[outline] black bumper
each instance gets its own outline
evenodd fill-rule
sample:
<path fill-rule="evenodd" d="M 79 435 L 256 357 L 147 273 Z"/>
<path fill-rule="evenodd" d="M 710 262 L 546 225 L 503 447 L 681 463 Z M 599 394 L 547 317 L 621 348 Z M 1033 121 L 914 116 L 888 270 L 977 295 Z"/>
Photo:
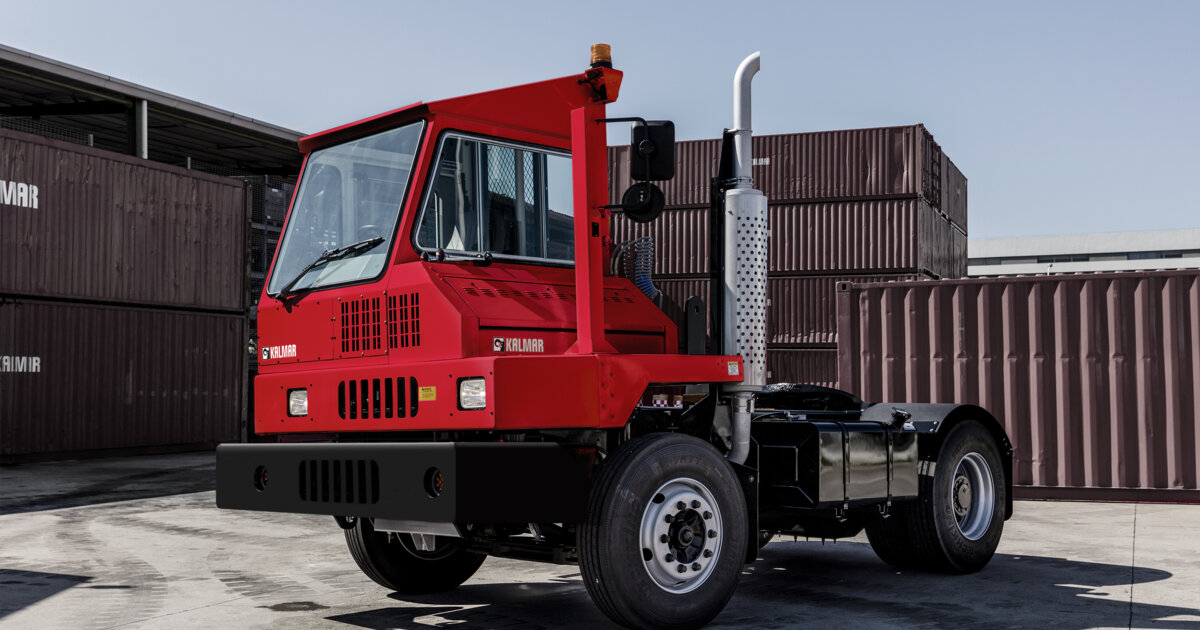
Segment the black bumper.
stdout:
<path fill-rule="evenodd" d="M 592 450 L 547 443 L 321 443 L 291 444 L 228 444 L 217 447 L 217 505 L 221 508 L 438 522 L 481 523 L 575 522 L 583 520 L 589 488 L 593 454 Z M 433 470 L 440 471 L 443 480 L 440 494 L 429 490 Z"/>

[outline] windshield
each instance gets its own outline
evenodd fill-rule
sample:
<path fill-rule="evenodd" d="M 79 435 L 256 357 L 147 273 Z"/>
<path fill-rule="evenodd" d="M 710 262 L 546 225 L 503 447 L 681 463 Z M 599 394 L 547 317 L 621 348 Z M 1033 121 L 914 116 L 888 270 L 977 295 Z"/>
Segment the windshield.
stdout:
<path fill-rule="evenodd" d="M 276 295 L 294 278 L 325 252 L 378 237 L 384 240 L 377 245 L 358 254 L 316 266 L 301 277 L 292 287 L 293 291 L 343 284 L 377 277 L 384 268 L 424 123 L 418 122 L 315 152 L 308 158 L 268 287 L 268 293 Z"/>

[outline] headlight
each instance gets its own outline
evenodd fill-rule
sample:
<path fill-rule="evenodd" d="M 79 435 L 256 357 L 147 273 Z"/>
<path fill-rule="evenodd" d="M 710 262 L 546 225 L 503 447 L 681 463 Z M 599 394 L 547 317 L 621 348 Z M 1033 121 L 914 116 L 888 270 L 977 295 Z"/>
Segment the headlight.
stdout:
<path fill-rule="evenodd" d="M 460 409 L 482 409 L 486 407 L 486 386 L 485 379 L 481 377 L 460 379 L 458 386 L 458 405 Z"/>
<path fill-rule="evenodd" d="M 308 416 L 308 402 L 306 389 L 294 389 L 287 391 L 288 415 L 294 417 L 304 417 Z"/>

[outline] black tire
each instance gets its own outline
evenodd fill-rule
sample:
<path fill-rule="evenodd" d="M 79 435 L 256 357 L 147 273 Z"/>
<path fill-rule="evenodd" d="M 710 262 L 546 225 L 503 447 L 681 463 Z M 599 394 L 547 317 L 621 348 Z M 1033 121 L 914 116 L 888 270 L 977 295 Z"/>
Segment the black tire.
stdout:
<path fill-rule="evenodd" d="M 467 581 L 478 569 L 487 556 L 465 550 L 460 539 L 437 536 L 434 551 L 417 551 L 410 534 L 391 534 L 374 531 L 369 519 L 359 518 L 353 528 L 344 531 L 350 553 L 364 574 L 385 588 L 404 594 L 425 594 L 447 591 Z"/>
<path fill-rule="evenodd" d="M 981 570 L 993 556 L 1002 534 L 1007 497 L 1002 463 L 997 445 L 988 431 L 976 421 L 965 421 L 951 429 L 943 441 L 931 475 L 922 474 L 919 479 L 919 495 L 917 501 L 898 506 L 891 518 L 878 520 L 867 526 L 868 539 L 879 557 L 893 566 L 951 573 L 971 573 Z"/>
<path fill-rule="evenodd" d="M 642 436 L 625 444 L 602 464 L 590 493 L 587 516 L 579 531 L 580 565 L 584 583 L 594 603 L 613 621 L 631 628 L 687 629 L 703 626 L 723 609 L 736 587 L 742 569 L 748 537 L 745 499 L 735 472 L 716 449 L 702 440 L 681 434 L 663 433 Z M 673 575 L 676 563 L 686 571 Z"/>
<path fill-rule="evenodd" d="M 876 519 L 867 524 L 865 529 L 870 545 L 880 559 L 886 563 L 901 569 L 922 568 L 913 539 L 909 534 L 909 516 L 906 504 L 895 504 L 888 519 Z"/>

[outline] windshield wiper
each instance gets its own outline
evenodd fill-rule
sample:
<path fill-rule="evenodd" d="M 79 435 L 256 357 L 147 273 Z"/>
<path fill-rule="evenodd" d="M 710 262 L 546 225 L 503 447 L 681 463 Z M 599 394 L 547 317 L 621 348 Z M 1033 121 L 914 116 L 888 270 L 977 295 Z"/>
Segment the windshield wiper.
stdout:
<path fill-rule="evenodd" d="M 435 251 L 424 250 L 421 254 L 421 259 L 426 262 L 463 261 L 469 261 L 473 262 L 478 266 L 485 267 L 491 265 L 495 259 L 493 252 L 489 250 L 481 252 L 462 252 L 448 253 L 443 249 L 439 249 Z"/>
<path fill-rule="evenodd" d="M 351 257 L 370 250 L 382 243 L 385 239 L 379 236 L 323 252 L 320 256 L 307 266 L 281 289 L 274 297 L 278 299 L 283 299 L 300 292 L 291 290 L 309 271 L 318 266 L 333 261 Z"/>

